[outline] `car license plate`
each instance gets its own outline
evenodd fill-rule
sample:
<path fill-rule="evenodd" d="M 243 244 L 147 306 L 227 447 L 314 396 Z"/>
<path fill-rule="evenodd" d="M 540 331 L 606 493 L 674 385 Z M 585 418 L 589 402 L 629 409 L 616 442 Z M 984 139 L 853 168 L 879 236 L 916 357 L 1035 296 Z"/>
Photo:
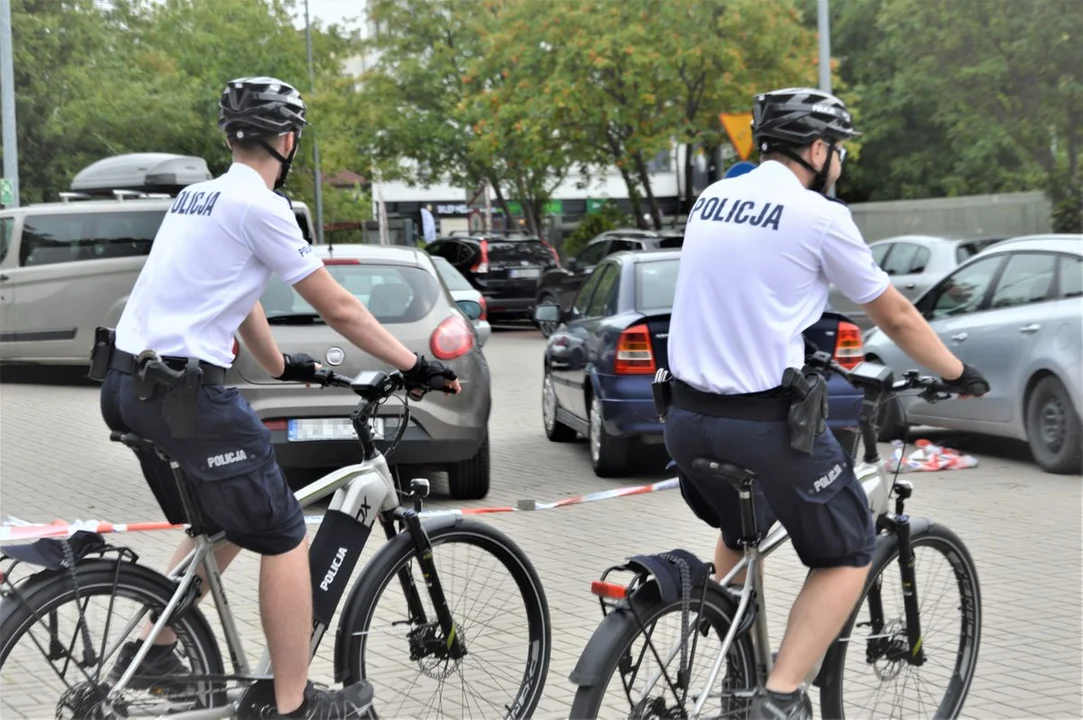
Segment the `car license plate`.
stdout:
<path fill-rule="evenodd" d="M 540 268 L 518 268 L 509 270 L 509 278 L 515 279 L 524 278 L 535 278 L 540 276 Z"/>
<path fill-rule="evenodd" d="M 351 440 L 356 441 L 357 437 L 350 420 L 342 418 L 307 418 L 289 420 L 287 426 L 287 439 L 291 442 Z M 373 418 L 369 423 L 375 439 L 384 439 L 384 418 Z"/>

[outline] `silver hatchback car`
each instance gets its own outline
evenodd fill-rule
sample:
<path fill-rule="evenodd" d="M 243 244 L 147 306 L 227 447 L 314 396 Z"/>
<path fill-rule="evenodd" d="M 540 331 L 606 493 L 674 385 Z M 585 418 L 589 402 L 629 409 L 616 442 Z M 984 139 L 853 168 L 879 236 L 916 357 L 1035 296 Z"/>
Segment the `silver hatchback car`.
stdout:
<path fill-rule="evenodd" d="M 1020 237 L 1002 241 L 973 256 L 919 297 L 914 303 L 948 347 L 964 361 L 977 367 L 990 382 L 991 392 L 979 399 L 953 400 L 930 404 L 913 397 L 898 399 L 882 408 L 881 440 L 897 438 L 907 425 L 927 425 L 1026 440 L 1038 465 L 1047 472 L 1073 474 L 1081 471 L 1081 391 L 1083 327 L 1083 235 L 1062 234 Z M 865 339 L 866 358 L 888 365 L 898 374 L 915 365 L 879 328 Z"/>
<path fill-rule="evenodd" d="M 420 402 L 412 403 L 408 427 L 391 461 L 397 464 L 447 471 L 450 494 L 459 499 L 477 499 L 486 496 L 490 483 L 488 422 L 491 409 L 490 371 L 470 316 L 482 313 L 477 303 L 455 302 L 426 252 L 410 247 L 367 245 L 313 246 L 313 250 L 337 281 L 354 294 L 391 333 L 411 350 L 446 363 L 459 377 L 463 391 L 457 395 L 430 393 Z M 302 383 L 285 383 L 271 378 L 239 341 L 235 345 L 235 360 L 227 376 L 227 384 L 236 385 L 268 428 L 279 464 L 285 467 L 331 469 L 358 462 L 359 449 L 349 416 L 358 400 L 349 389 L 307 387 Z M 283 353 L 305 352 L 335 372 L 351 377 L 364 370 L 390 370 L 384 363 L 354 347 L 326 324 L 305 300 L 275 276 L 260 299 L 276 340 Z M 373 429 L 382 451 L 397 432 L 401 407 L 393 400 L 380 408 Z"/>

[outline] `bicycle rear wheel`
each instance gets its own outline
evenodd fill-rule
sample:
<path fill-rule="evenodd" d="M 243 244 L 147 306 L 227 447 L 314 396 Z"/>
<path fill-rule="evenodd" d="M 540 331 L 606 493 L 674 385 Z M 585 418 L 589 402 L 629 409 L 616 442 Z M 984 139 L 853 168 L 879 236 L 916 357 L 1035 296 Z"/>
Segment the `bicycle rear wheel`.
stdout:
<path fill-rule="evenodd" d="M 581 683 L 576 692 L 569 717 L 577 720 L 598 718 L 623 717 L 637 719 L 690 717 L 698 697 L 707 692 L 709 698 L 703 707 L 704 717 L 745 719 L 756 681 L 755 658 L 751 638 L 747 632 L 736 637 L 712 687 L 707 687 L 709 672 L 721 651 L 723 641 L 732 621 L 733 606 L 716 586 L 709 587 L 699 616 L 699 588 L 694 588 L 691 596 L 687 640 L 687 688 L 679 688 L 682 627 L 682 607 L 680 599 L 670 602 L 662 600 L 655 583 L 650 583 L 634 593 L 628 601 L 630 607 L 611 611 L 596 631 L 590 644 L 598 643 L 589 656 L 602 658 L 600 668 L 578 666 L 573 677 Z"/>
<path fill-rule="evenodd" d="M 162 611 L 171 598 L 176 586 L 160 574 L 129 562 L 101 560 L 80 563 L 73 574 L 66 570 L 41 572 L 17 586 L 18 592 L 8 591 L 0 605 L 0 667 L 3 671 L 4 690 L 1 713 L 3 717 L 107 718 L 101 703 L 113 685 L 109 678 L 124 642 L 136 639 L 148 615 Z M 115 707 L 129 715 L 154 714 L 199 707 L 213 707 L 225 701 L 221 683 L 190 677 L 223 674 L 221 655 L 206 620 L 194 607 L 178 617 L 169 625 L 178 635 L 176 674 L 134 676 Z"/>
<path fill-rule="evenodd" d="M 357 595 L 343 613 L 348 622 L 343 629 L 349 633 L 347 684 L 366 678 L 376 687 L 375 715 L 392 718 L 436 716 L 530 718 L 542 695 L 551 655 L 551 627 L 547 600 L 538 575 L 523 551 L 505 534 L 484 524 L 461 517 L 451 520 L 444 518 L 424 523 L 433 549 L 433 559 L 458 635 L 466 647 L 466 655 L 458 660 L 447 657 L 446 642 L 434 612 L 410 534 L 402 532 L 379 550 L 356 581 Z M 400 579 L 412 577 L 425 610 L 424 620 L 411 616 Z"/>
<path fill-rule="evenodd" d="M 918 666 L 910 665 L 901 580 L 898 568 L 898 545 L 894 535 L 881 535 L 863 596 L 826 657 L 822 671 L 821 712 L 824 718 L 932 717 L 949 719 L 959 717 L 975 672 L 981 633 L 981 595 L 975 565 L 964 543 L 954 532 L 943 526 L 912 518 L 912 542 L 925 664 Z M 872 620 L 877 606 L 882 617 L 881 629 L 872 635 Z M 881 706 L 884 700 L 894 700 L 890 711 Z M 883 688 L 889 681 L 896 684 L 895 692 Z M 860 678 L 862 672 L 873 677 Z"/>

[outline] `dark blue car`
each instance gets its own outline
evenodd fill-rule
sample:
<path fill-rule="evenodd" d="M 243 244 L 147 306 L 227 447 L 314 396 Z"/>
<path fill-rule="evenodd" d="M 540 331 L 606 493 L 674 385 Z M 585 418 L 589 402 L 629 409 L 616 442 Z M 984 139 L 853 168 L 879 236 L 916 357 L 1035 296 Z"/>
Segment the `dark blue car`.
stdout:
<path fill-rule="evenodd" d="M 534 312 L 538 322 L 558 320 L 560 324 L 549 338 L 544 357 L 543 422 L 548 439 L 557 442 L 573 441 L 580 433 L 589 440 L 591 463 L 598 477 L 623 476 L 636 466 L 644 446 L 663 444 L 662 428 L 654 411 L 650 386 L 657 368 L 667 366 L 667 338 L 680 256 L 679 249 L 615 253 L 603 259 L 579 290 L 569 310 L 563 312 L 556 305 L 539 305 Z M 836 313 L 826 313 L 805 334 L 818 348 L 832 353 L 839 362 L 851 368 L 862 359 L 863 349 L 859 328 Z M 850 448 L 855 441 L 861 395 L 843 380 L 833 376 L 829 383 L 829 425 Z"/>

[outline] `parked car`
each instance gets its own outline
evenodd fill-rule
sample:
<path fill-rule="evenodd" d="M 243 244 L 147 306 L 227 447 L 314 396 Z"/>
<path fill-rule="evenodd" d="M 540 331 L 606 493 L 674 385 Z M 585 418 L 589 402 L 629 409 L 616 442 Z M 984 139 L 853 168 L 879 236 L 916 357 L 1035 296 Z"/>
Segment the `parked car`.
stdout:
<path fill-rule="evenodd" d="M 424 248 L 431 254 L 443 257 L 465 276 L 473 287 L 485 296 L 488 317 L 492 321 L 500 319 L 528 319 L 535 302 L 535 290 L 538 280 L 544 272 L 560 265 L 556 250 L 548 243 L 535 236 L 516 233 L 480 233 L 448 236 L 436 240 Z"/>
<path fill-rule="evenodd" d="M 453 299 L 463 308 L 467 315 L 472 317 L 473 324 L 477 332 L 479 346 L 484 347 L 491 336 L 491 326 L 487 319 L 486 301 L 483 295 L 472 286 L 467 279 L 444 258 L 434 254 L 431 258 L 442 279 L 449 290 Z M 471 312 L 474 308 L 469 303 L 475 303 L 481 312 L 473 318 Z"/>
<path fill-rule="evenodd" d="M 559 304 L 564 312 L 569 309 L 579 289 L 603 258 L 616 252 L 679 247 L 683 244 L 684 230 L 680 229 L 655 231 L 632 229 L 620 229 L 602 233 L 588 242 L 577 255 L 567 258 L 561 265 L 546 272 L 537 283 L 536 304 Z M 551 323 L 538 323 L 539 329 L 546 338 L 556 327 Z"/>
<path fill-rule="evenodd" d="M 431 394 L 411 406 L 409 423 L 397 452 L 390 457 L 395 464 L 447 470 L 450 493 L 454 498 L 484 498 L 490 487 L 490 452 L 488 426 L 491 407 L 490 372 L 468 315 L 480 316 L 480 306 L 468 314 L 462 308 L 469 300 L 453 301 L 429 256 L 419 249 L 395 246 L 359 245 L 349 247 L 314 246 L 315 255 L 322 258 L 329 272 L 407 347 L 448 364 L 459 377 L 464 391 L 457 395 Z M 226 381 L 237 386 L 269 430 L 278 461 L 285 468 L 330 468 L 358 462 L 358 447 L 349 416 L 358 400 L 348 389 L 306 387 L 304 383 L 283 383 L 270 377 L 239 340 L 235 345 L 236 357 Z M 383 363 L 353 346 L 322 321 L 317 313 L 293 289 L 274 276 L 261 299 L 276 341 L 284 352 L 304 352 L 338 373 L 352 376 L 364 370 L 389 370 Z M 395 418 L 401 410 L 394 402 L 381 406 L 373 428 L 383 450 L 398 428 Z"/>
<path fill-rule="evenodd" d="M 186 185 L 212 177 L 201 158 L 154 153 L 109 157 L 84 169 L 72 180 L 72 192 L 62 193 L 63 202 L 34 204 L 0 210 L 0 364 L 14 363 L 87 366 L 95 327 L 116 325 L 174 195 Z M 293 202 L 293 211 L 306 238 L 312 243 L 309 210 L 302 202 Z"/>
<path fill-rule="evenodd" d="M 654 410 L 650 385 L 657 368 L 668 366 L 668 330 L 680 256 L 679 250 L 619 252 L 604 258 L 581 288 L 567 312 L 554 304 L 539 305 L 534 311 L 537 321 L 558 323 L 545 348 L 542 393 L 542 420 L 548 440 L 564 443 L 584 434 L 589 440 L 591 464 L 597 476 L 622 476 L 636 465 L 639 449 L 664 443 L 661 425 Z M 838 362 L 853 368 L 864 356 L 859 328 L 835 313 L 827 313 L 806 332 L 806 337 L 820 349 L 833 353 Z M 849 448 L 853 448 L 861 397 L 846 381 L 833 376 L 829 382 L 829 425 Z"/>
<path fill-rule="evenodd" d="M 909 425 L 931 425 L 1028 441 L 1037 464 L 1048 473 L 1080 473 L 1081 409 L 1081 329 L 1083 317 L 1083 235 L 1037 235 L 1011 239 L 995 244 L 969 259 L 917 299 L 915 305 L 944 342 L 958 357 L 979 369 L 990 383 L 991 391 L 980 399 L 955 399 L 930 405 L 916 397 L 900 398 L 883 408 L 880 420 L 880 438 L 886 440 L 900 436 Z M 866 339 L 866 356 L 901 372 L 915 366 L 884 333 L 876 329 Z"/>
<path fill-rule="evenodd" d="M 1003 238 L 961 239 L 919 235 L 905 235 L 880 240 L 869 244 L 874 260 L 891 278 L 892 283 L 907 299 L 914 300 L 946 274 L 970 257 Z M 829 305 L 835 310 L 843 313 L 864 330 L 873 326 L 861 307 L 853 303 L 833 285 L 829 293 Z"/>

